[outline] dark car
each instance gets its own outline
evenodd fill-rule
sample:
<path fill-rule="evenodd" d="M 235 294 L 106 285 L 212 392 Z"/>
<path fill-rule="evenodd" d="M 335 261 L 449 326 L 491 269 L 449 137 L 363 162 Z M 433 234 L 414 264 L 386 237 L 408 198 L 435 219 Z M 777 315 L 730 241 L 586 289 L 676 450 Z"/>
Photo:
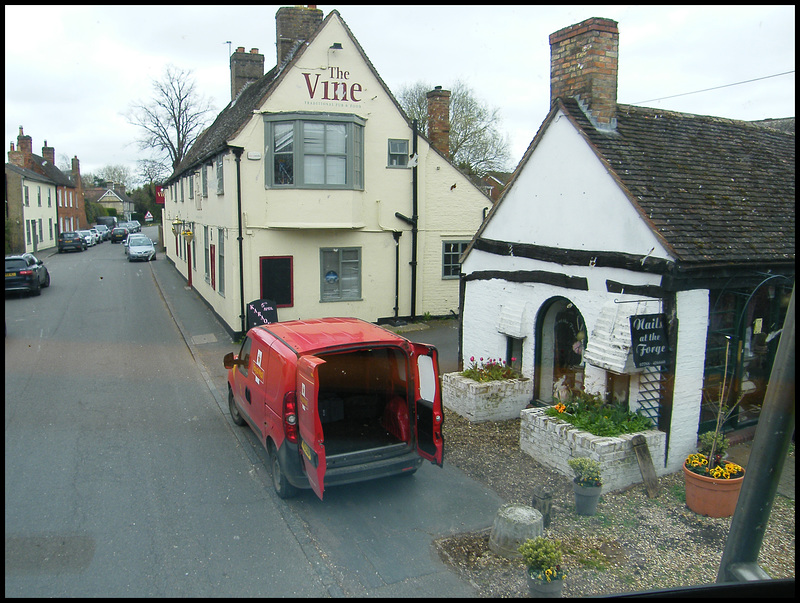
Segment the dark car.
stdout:
<path fill-rule="evenodd" d="M 71 250 L 83 251 L 85 248 L 85 242 L 79 233 L 74 231 L 69 231 L 65 232 L 59 233 L 58 238 L 58 251 L 59 253 L 73 249 Z"/>
<path fill-rule="evenodd" d="M 128 229 L 121 227 L 117 227 L 112 230 L 111 237 L 111 243 L 123 242 L 127 237 L 129 233 Z"/>
<path fill-rule="evenodd" d="M 26 291 L 37 295 L 41 294 L 41 289 L 50 286 L 50 275 L 43 263 L 30 253 L 26 254 L 5 256 L 5 291 Z"/>

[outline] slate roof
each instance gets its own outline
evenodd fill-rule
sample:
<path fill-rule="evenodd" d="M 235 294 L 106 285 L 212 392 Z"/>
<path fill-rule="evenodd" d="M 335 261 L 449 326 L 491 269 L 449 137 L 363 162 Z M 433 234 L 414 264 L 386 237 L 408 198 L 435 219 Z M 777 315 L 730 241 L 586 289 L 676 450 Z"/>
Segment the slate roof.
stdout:
<path fill-rule="evenodd" d="M 793 262 L 795 257 L 795 135 L 756 123 L 617 104 L 617 131 L 609 132 L 595 129 L 575 99 L 559 100 L 560 105 L 594 148 L 634 203 L 674 252 L 679 263 L 724 265 Z"/>

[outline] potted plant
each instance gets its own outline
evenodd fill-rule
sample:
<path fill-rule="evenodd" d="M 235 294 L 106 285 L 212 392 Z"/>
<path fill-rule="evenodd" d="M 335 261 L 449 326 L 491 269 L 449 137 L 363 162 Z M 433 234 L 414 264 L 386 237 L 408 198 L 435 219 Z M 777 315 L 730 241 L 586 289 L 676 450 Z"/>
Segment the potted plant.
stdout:
<path fill-rule="evenodd" d="M 600 474 L 600 463 L 586 457 L 579 457 L 568 460 L 568 464 L 573 471 L 575 476 L 573 480 L 573 489 L 575 496 L 576 512 L 581 515 L 593 515 L 596 513 L 597 503 L 602 491 L 602 482 Z"/>
<path fill-rule="evenodd" d="M 700 436 L 699 452 L 689 455 L 683 465 L 686 493 L 686 503 L 689 509 L 699 514 L 714 517 L 731 517 L 735 510 L 744 477 L 745 469 L 737 464 L 724 461 L 723 456 L 729 446 L 729 442 L 722 432 L 723 426 L 743 397 L 743 393 L 730 409 L 724 404 L 727 370 L 727 362 L 730 340 L 728 340 L 726 350 L 726 361 L 723 382 L 720 390 L 717 417 L 714 431 L 705 433 Z"/>
<path fill-rule="evenodd" d="M 536 598 L 545 598 L 560 597 L 563 589 L 563 582 L 567 572 L 561 567 L 562 559 L 561 541 L 557 540 L 550 540 L 541 536 L 534 539 L 527 539 L 518 549 L 526 566 L 526 575 L 530 596 Z"/>

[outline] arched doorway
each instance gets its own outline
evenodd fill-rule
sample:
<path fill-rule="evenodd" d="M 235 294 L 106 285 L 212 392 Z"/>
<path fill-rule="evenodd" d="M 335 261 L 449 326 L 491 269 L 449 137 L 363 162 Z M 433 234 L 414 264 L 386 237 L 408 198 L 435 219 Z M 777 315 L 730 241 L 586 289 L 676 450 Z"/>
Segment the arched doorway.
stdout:
<path fill-rule="evenodd" d="M 551 404 L 568 390 L 576 390 L 583 391 L 584 373 L 584 362 L 583 355 L 587 342 L 586 325 L 582 315 L 573 302 L 563 297 L 555 297 L 544 303 L 537 318 L 535 335 L 536 352 L 534 376 L 535 382 L 535 397 L 538 401 Z"/>

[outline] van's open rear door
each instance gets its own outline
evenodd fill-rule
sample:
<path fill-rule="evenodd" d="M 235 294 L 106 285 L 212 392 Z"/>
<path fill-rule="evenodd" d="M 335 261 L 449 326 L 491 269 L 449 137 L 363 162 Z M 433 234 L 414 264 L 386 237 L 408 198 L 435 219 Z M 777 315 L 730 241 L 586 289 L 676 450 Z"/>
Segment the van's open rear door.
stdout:
<path fill-rule="evenodd" d="M 311 487 L 321 500 L 323 497 L 326 462 L 323 432 L 321 422 L 317 408 L 319 387 L 318 368 L 325 361 L 315 356 L 301 356 L 298 360 L 297 366 L 298 372 L 296 393 L 301 455 Z"/>
<path fill-rule="evenodd" d="M 413 367 L 415 373 L 415 428 L 417 444 L 417 451 L 420 456 L 440 466 L 443 462 L 443 442 L 442 427 L 444 419 L 438 375 L 438 353 L 435 347 L 423 344 L 413 343 L 414 352 Z"/>

